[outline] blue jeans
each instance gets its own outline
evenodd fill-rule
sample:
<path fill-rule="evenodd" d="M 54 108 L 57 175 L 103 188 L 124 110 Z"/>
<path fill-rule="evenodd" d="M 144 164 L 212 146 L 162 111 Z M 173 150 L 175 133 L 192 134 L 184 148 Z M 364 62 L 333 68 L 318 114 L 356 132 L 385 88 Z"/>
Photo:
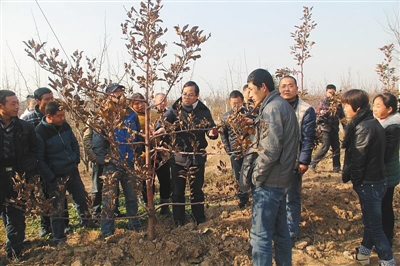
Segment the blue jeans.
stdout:
<path fill-rule="evenodd" d="M 292 265 L 292 245 L 287 224 L 286 207 L 286 198 L 287 188 L 276 188 L 265 186 L 263 187 L 252 187 L 253 200 L 252 213 L 252 225 L 250 233 L 250 241 L 252 248 L 253 265 L 266 266 L 272 265 L 272 240 L 274 241 L 275 259 L 277 266 L 288 266 Z"/>
<path fill-rule="evenodd" d="M 230 155 L 231 166 L 236 179 L 239 184 L 240 180 L 240 174 L 241 168 L 243 161 L 243 157 L 238 158 L 238 156 L 234 154 L 232 155 Z M 241 203 L 242 203 L 246 204 L 249 200 L 249 195 L 247 192 L 243 192 L 239 189 L 238 193 L 237 195 Z"/>
<path fill-rule="evenodd" d="M 82 181 L 77 167 L 70 172 L 69 177 L 56 177 L 54 181 L 46 184 L 50 198 L 52 198 L 51 202 L 53 209 L 50 215 L 51 219 L 51 225 L 53 234 L 53 238 L 56 242 L 61 241 L 66 239 L 66 235 L 64 234 L 65 224 L 65 219 L 62 218 L 68 210 L 65 209 L 65 195 L 67 190 L 74 201 L 78 216 L 81 218 L 86 218 L 90 217 L 88 206 L 86 201 L 88 196 Z M 82 224 L 87 224 L 87 221 L 81 221 Z"/>
<path fill-rule="evenodd" d="M 111 220 L 103 220 L 101 223 L 101 231 L 104 236 L 108 236 L 114 234 L 115 230 L 115 224 L 114 217 L 114 213 L 115 205 L 114 207 L 115 198 L 117 194 L 117 190 L 120 181 L 122 187 L 125 199 L 127 216 L 136 216 L 138 211 L 137 194 L 134 189 L 135 178 L 129 175 L 124 171 L 120 170 L 116 176 L 116 180 L 110 180 L 105 182 L 105 189 L 104 187 L 103 199 L 102 218 L 108 218 Z M 139 218 L 129 218 L 127 229 L 130 230 L 135 230 L 137 231 L 141 229 L 141 223 Z M 104 173 L 106 176 L 106 178 L 111 178 L 111 173 L 104 169 Z M 109 181 L 112 184 L 109 186 L 106 185 Z"/>
<path fill-rule="evenodd" d="M 302 179 L 302 175 L 297 172 L 299 171 L 293 171 L 293 177 L 292 182 L 287 194 L 286 198 L 287 222 L 291 239 L 293 239 L 297 237 L 299 233 L 299 227 L 301 216 L 301 193 Z"/>
<path fill-rule="evenodd" d="M 382 199 L 384 196 L 387 189 L 387 184 L 386 179 L 379 181 L 363 181 L 362 185 L 353 186 L 359 198 L 362 212 L 362 219 L 364 227 L 364 233 L 361 245 L 371 250 L 374 244 L 380 260 L 389 260 L 393 259 L 393 256 L 389 242 L 383 231 L 382 224 Z"/>

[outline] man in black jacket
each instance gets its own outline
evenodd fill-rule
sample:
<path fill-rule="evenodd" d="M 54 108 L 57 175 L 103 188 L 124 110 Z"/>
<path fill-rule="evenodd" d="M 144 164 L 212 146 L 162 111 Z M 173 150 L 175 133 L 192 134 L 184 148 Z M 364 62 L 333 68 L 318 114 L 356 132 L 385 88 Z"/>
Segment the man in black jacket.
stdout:
<path fill-rule="evenodd" d="M 19 108 L 19 102 L 14 92 L 7 90 L 0 90 L 0 171 L 0 208 L 6 230 L 7 239 L 6 248 L 8 258 L 18 258 L 22 255 L 25 232 L 25 219 L 23 211 L 11 205 L 4 205 L 11 198 L 16 198 L 17 194 L 13 188 L 13 176 L 17 173 L 21 176 L 25 175 L 25 178 L 29 178 L 37 173 L 37 152 L 36 137 L 33 126 L 17 117 Z"/>
<path fill-rule="evenodd" d="M 173 137 L 172 147 L 178 147 L 172 159 L 171 167 L 173 188 L 172 199 L 173 203 L 185 203 L 185 194 L 186 180 L 190 181 L 192 203 L 204 202 L 204 194 L 202 189 L 204 181 L 204 176 L 206 157 L 205 150 L 208 144 L 205 136 L 215 140 L 218 136 L 218 131 L 212 118 L 210 110 L 199 100 L 199 87 L 195 82 L 191 81 L 184 84 L 182 91 L 182 95 L 164 115 L 165 120 L 173 125 L 172 130 Z M 176 226 L 185 224 L 185 207 L 182 205 L 173 205 L 173 217 Z M 204 204 L 194 204 L 192 207 L 192 213 L 198 225 L 199 224 L 205 222 L 206 218 L 204 212 Z M 171 128 L 164 128 L 158 124 L 156 134 L 163 133 Z M 191 167 L 195 167 L 196 171 L 192 171 Z"/>
<path fill-rule="evenodd" d="M 247 114 L 247 110 L 244 105 L 244 96 L 239 90 L 235 90 L 230 93 L 229 98 L 229 102 L 232 109 L 222 115 L 222 120 L 224 124 L 222 128 L 221 136 L 221 140 L 224 146 L 225 151 L 229 155 L 233 172 L 238 183 L 240 179 L 240 171 L 242 164 L 243 160 L 242 153 L 242 146 L 239 140 L 244 136 L 241 127 L 240 129 L 240 124 L 237 120 L 241 118 L 240 114 Z M 239 188 L 238 195 L 239 201 L 238 208 L 244 208 L 248 202 L 249 196 L 247 192 L 242 192 Z"/>
<path fill-rule="evenodd" d="M 335 173 L 339 173 L 341 168 L 340 161 L 340 152 L 339 129 L 339 121 L 345 117 L 341 103 L 337 103 L 334 97 L 336 92 L 336 86 L 332 84 L 328 84 L 326 88 L 326 98 L 320 101 L 316 110 L 317 122 L 318 126 L 322 132 L 322 146 L 314 156 L 310 164 L 310 169 L 314 172 L 316 172 L 316 165 L 324 158 L 330 147 L 332 148 L 333 171 Z"/>

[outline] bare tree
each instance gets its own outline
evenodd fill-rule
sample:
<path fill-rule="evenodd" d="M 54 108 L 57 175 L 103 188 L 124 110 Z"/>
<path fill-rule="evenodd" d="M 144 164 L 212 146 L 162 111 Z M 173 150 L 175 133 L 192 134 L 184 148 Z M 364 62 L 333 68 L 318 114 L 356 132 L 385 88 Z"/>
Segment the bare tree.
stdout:
<path fill-rule="evenodd" d="M 302 25 L 295 25 L 295 31 L 290 34 L 296 43 L 292 46 L 290 46 L 291 52 L 293 54 L 299 68 L 298 70 L 286 68 L 277 69 L 275 76 L 278 78 L 283 76 L 292 74 L 295 75 L 300 75 L 300 93 L 302 93 L 304 89 L 304 64 L 307 59 L 311 57 L 310 51 L 315 42 L 309 40 L 311 32 L 318 25 L 311 19 L 313 7 L 303 6 L 303 17 L 299 19 L 302 21 Z"/>
<path fill-rule="evenodd" d="M 147 212 L 149 216 L 148 225 L 148 237 L 153 240 L 155 236 L 155 212 L 152 189 L 152 185 L 154 178 L 154 167 L 150 156 L 157 148 L 151 147 L 150 128 L 150 118 L 149 113 L 153 96 L 155 83 L 160 82 L 165 84 L 167 95 L 172 87 L 182 79 L 182 74 L 190 70 L 189 64 L 200 58 L 200 45 L 207 41 L 211 34 L 203 35 L 203 31 L 199 30 L 197 26 L 190 28 L 187 24 L 183 27 L 175 26 L 175 31 L 180 40 L 173 43 L 182 50 L 180 54 L 174 54 L 174 61 L 168 65 L 163 63 L 167 56 L 166 50 L 167 44 L 159 41 L 167 31 L 161 25 L 160 11 L 162 8 L 161 1 L 148 0 L 140 3 L 140 9 L 131 8 L 127 12 L 128 19 L 121 24 L 122 32 L 126 38 L 126 47 L 131 59 L 124 64 L 125 74 L 133 82 L 145 91 L 146 115 L 146 122 L 144 132 L 136 132 L 129 128 L 127 130 L 133 138 L 125 141 L 134 148 L 140 145 L 145 145 L 146 155 L 145 165 L 136 166 L 133 170 L 127 163 L 123 162 L 123 167 L 127 172 L 140 178 L 134 182 L 141 183 L 142 179 L 147 182 L 148 201 Z M 60 59 L 60 50 L 53 48 L 48 52 L 44 49 L 45 43 L 38 43 L 33 39 L 26 42 L 26 53 L 38 63 L 40 67 L 53 74 L 55 78 L 49 78 L 50 86 L 60 93 L 64 106 L 75 119 L 84 123 L 103 136 L 110 144 L 110 158 L 119 158 L 118 143 L 114 136 L 114 128 L 126 128 L 123 118 L 129 108 L 130 103 L 125 97 L 121 97 L 117 103 L 110 101 L 103 89 L 112 81 L 107 79 L 100 79 L 100 67 L 96 64 L 97 60 L 83 57 L 83 52 L 75 51 L 70 60 Z M 144 142 L 133 142 L 134 138 L 138 133 L 144 137 Z M 79 124 L 75 125 L 79 128 Z"/>
<path fill-rule="evenodd" d="M 384 54 L 384 59 L 382 63 L 378 64 L 375 70 L 378 74 L 379 75 L 379 79 L 382 83 L 383 84 L 382 89 L 384 91 L 393 93 L 397 95 L 399 93 L 396 89 L 396 85 L 398 80 L 399 80 L 399 76 L 396 75 L 396 67 L 392 66 L 393 57 L 394 45 L 393 43 L 390 44 L 382 46 L 384 47 L 379 48 Z"/>

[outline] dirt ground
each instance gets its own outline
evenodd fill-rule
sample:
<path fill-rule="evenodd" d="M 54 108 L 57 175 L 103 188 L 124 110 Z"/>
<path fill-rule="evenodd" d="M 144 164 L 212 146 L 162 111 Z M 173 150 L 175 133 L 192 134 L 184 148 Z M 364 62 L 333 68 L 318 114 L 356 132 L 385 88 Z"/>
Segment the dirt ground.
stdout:
<path fill-rule="evenodd" d="M 36 217 L 36 230 L 27 229 L 27 237 L 31 243 L 27 245 L 21 261 L 7 262 L 4 249 L 5 243 L 4 228 L 0 228 L 0 265 L 108 265 L 198 265 L 202 266 L 225 265 L 251 265 L 251 247 L 249 241 L 251 205 L 242 210 L 237 207 L 238 202 L 234 195 L 235 189 L 232 175 L 222 173 L 217 169 L 220 159 L 227 164 L 228 158 L 224 155 L 210 155 L 206 169 L 205 191 L 210 202 L 206 209 L 207 222 L 198 226 L 191 222 L 182 227 L 175 228 L 171 217 L 163 218 L 157 214 L 156 239 L 152 241 L 148 240 L 145 228 L 143 232 L 137 233 L 123 229 L 123 222 L 118 222 L 115 235 L 105 239 L 100 238 L 100 229 L 77 229 L 68 236 L 67 245 L 62 247 L 53 246 L 51 240 L 38 237 Z M 326 160 L 318 164 L 317 173 L 307 172 L 303 178 L 303 209 L 300 235 L 293 248 L 293 265 L 359 265 L 344 258 L 342 254 L 344 250 L 349 250 L 358 246 L 361 240 L 362 232 L 361 212 L 356 195 L 350 184 L 342 184 L 340 174 L 333 174 L 330 161 Z M 400 265 L 400 190 L 397 186 L 394 198 L 396 221 L 396 233 L 393 250 L 397 264 Z M 82 176 L 88 191 L 90 191 L 90 175 L 84 172 Z M 373 253 L 370 265 L 379 265 L 377 255 Z M 190 211 L 187 211 L 187 220 L 191 220 Z M 214 200 L 222 198 L 227 200 Z M 147 221 L 143 220 L 145 226 Z"/>

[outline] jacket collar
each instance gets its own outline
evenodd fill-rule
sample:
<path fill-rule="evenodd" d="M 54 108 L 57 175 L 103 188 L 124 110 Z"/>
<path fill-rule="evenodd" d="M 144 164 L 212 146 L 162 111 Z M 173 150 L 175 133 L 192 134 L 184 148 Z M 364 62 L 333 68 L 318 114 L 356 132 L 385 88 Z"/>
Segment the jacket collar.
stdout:
<path fill-rule="evenodd" d="M 394 124 L 400 125 L 400 114 L 398 113 L 394 113 L 396 114 L 391 115 L 385 119 L 382 120 L 378 119 L 378 120 L 384 128 L 385 128 L 391 125 L 396 125 Z"/>
<path fill-rule="evenodd" d="M 204 110 L 208 108 L 199 100 L 198 99 L 194 105 L 193 103 L 193 110 L 202 109 Z M 172 106 L 173 109 L 178 110 L 178 106 L 180 110 L 182 107 L 182 97 L 181 97 L 177 100 L 176 100 Z"/>
<path fill-rule="evenodd" d="M 364 120 L 369 119 L 373 119 L 372 111 L 370 110 L 369 106 L 367 107 L 359 110 L 355 116 L 351 119 L 349 123 L 346 127 L 345 130 L 345 134 L 342 145 L 343 148 L 347 148 L 349 145 L 352 138 L 355 133 L 355 129 L 358 124 Z"/>
<path fill-rule="evenodd" d="M 276 90 L 274 90 L 271 92 L 265 97 L 260 106 L 259 113 L 262 113 L 262 111 L 267 105 L 269 103 L 274 99 L 277 97 L 279 97 L 279 92 Z"/>

